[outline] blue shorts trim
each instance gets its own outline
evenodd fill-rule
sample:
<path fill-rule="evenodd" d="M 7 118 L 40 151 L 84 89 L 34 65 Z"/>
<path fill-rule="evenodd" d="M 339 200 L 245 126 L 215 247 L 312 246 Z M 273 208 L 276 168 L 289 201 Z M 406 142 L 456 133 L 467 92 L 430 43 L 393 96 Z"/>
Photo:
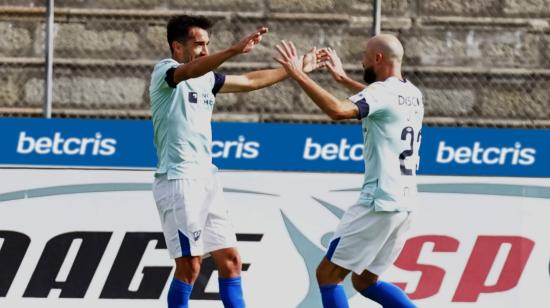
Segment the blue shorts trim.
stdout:
<path fill-rule="evenodd" d="M 332 258 L 336 248 L 340 240 L 340 237 L 337 238 L 331 241 L 331 243 L 330 243 L 326 254 L 326 258 L 330 261 Z"/>
<path fill-rule="evenodd" d="M 180 243 L 180 247 L 182 252 L 182 256 L 191 256 L 191 252 L 189 239 L 180 231 L 178 229 L 178 234 Z"/>

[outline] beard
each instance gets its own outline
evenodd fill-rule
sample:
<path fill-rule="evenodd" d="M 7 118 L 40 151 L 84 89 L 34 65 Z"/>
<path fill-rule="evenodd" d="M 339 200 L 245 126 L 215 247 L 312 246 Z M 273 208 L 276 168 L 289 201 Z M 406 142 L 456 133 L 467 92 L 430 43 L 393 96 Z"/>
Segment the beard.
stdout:
<path fill-rule="evenodd" d="M 372 67 L 368 67 L 364 69 L 364 71 L 363 80 L 368 84 L 370 84 L 376 82 L 377 78 L 376 73 L 375 73 L 373 68 Z"/>

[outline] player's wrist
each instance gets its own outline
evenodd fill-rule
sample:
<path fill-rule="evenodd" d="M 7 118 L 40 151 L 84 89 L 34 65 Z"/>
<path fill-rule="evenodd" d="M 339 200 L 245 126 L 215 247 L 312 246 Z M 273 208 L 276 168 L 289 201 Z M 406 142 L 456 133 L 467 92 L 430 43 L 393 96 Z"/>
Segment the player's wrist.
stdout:
<path fill-rule="evenodd" d="M 342 82 L 349 82 L 354 80 L 351 78 L 344 72 L 342 76 Z"/>
<path fill-rule="evenodd" d="M 344 72 L 339 72 L 335 74 L 334 73 L 334 78 L 337 82 L 342 83 L 344 83 L 349 79 L 346 73 Z"/>
<path fill-rule="evenodd" d="M 242 53 L 242 49 L 240 45 L 239 47 L 239 44 L 235 44 L 225 50 L 225 52 L 227 52 L 230 57 L 235 56 L 241 53 Z"/>
<path fill-rule="evenodd" d="M 308 75 L 307 73 L 302 70 L 295 70 L 292 75 L 292 78 L 296 79 L 298 81 L 307 79 Z"/>

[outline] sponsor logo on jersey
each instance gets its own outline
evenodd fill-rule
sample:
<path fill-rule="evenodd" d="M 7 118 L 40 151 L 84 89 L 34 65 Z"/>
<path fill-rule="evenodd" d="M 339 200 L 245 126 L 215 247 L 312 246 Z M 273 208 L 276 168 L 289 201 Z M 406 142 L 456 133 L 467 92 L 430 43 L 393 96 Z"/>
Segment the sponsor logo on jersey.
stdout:
<path fill-rule="evenodd" d="M 201 234 L 201 230 L 197 230 L 199 231 L 194 231 L 192 232 L 194 241 L 198 241 L 198 238 L 199 240 Z"/>
<path fill-rule="evenodd" d="M 188 95 L 188 101 L 191 103 L 197 103 L 198 99 L 198 95 L 197 92 L 189 92 Z"/>

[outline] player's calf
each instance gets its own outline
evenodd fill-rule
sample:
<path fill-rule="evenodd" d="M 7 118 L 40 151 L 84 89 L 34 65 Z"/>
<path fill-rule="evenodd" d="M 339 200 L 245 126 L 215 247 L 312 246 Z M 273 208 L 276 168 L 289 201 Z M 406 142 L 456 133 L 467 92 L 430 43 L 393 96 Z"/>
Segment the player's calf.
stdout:
<path fill-rule="evenodd" d="M 175 259 L 176 267 L 174 276 L 169 289 L 167 298 L 168 304 L 168 308 L 188 308 L 188 304 L 191 293 L 192 292 L 193 284 L 196 280 L 200 272 L 200 268 L 202 259 L 199 257 L 185 256 L 187 257 L 180 257 Z"/>
<path fill-rule="evenodd" d="M 345 291 L 341 283 L 349 272 L 349 270 L 343 268 L 331 262 L 325 257 L 318 266 L 316 273 L 317 280 L 320 288 L 323 306 L 325 308 L 345 308 L 349 307 Z"/>
<path fill-rule="evenodd" d="M 211 254 L 218 269 L 219 275 L 219 288 L 220 296 L 225 308 L 244 308 L 245 305 L 240 274 L 242 265 L 240 256 L 235 248 L 227 248 L 211 252 Z"/>

